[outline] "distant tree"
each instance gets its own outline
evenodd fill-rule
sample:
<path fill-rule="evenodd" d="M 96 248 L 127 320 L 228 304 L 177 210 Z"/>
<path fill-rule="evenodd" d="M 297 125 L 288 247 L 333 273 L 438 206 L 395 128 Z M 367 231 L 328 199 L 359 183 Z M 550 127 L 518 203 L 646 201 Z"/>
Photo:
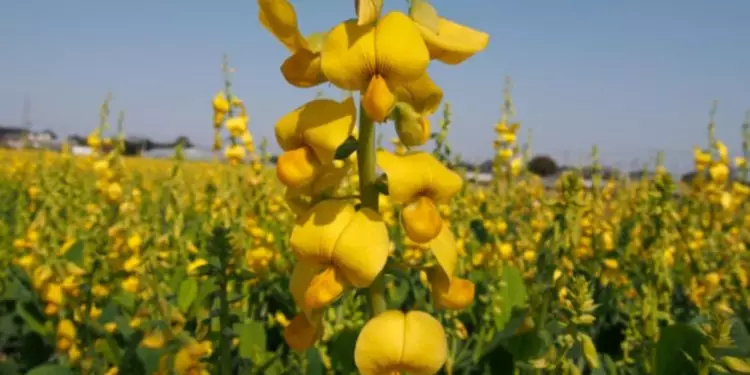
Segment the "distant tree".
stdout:
<path fill-rule="evenodd" d="M 195 147 L 194 143 L 192 143 L 188 137 L 183 135 L 181 135 L 174 141 L 175 146 L 181 143 L 182 144 L 184 148 L 191 148 Z"/>
<path fill-rule="evenodd" d="M 527 164 L 527 169 L 532 173 L 536 175 L 541 177 L 545 177 L 553 175 L 559 171 L 559 167 L 553 158 L 547 155 L 539 155 L 533 157 Z"/>

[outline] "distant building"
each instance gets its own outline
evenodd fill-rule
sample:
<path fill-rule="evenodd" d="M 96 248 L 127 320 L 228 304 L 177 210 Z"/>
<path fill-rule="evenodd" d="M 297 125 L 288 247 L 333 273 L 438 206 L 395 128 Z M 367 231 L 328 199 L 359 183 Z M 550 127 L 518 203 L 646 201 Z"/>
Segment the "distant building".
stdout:
<path fill-rule="evenodd" d="M 26 136 L 27 130 L 23 128 L 17 127 L 11 127 L 0 125 L 0 147 L 13 148 L 20 148 L 23 146 L 24 140 Z"/>

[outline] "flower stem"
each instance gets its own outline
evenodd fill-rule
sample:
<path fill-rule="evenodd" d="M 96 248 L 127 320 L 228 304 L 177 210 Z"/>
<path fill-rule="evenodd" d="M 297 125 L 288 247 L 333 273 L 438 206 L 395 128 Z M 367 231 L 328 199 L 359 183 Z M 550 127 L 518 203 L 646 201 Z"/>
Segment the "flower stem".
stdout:
<path fill-rule="evenodd" d="M 375 124 L 366 113 L 363 106 L 360 103 L 359 126 L 359 138 L 357 154 L 359 181 L 360 191 L 362 206 L 373 210 L 379 213 L 379 195 L 376 185 L 376 148 Z M 381 272 L 376 278 L 370 287 L 368 293 L 370 310 L 372 317 L 386 310 L 385 290 L 384 286 L 383 273 Z"/>

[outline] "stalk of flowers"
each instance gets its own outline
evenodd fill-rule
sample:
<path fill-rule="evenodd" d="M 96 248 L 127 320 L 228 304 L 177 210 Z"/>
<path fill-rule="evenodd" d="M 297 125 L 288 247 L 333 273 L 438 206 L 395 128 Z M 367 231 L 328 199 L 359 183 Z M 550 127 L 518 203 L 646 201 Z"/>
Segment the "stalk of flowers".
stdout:
<path fill-rule="evenodd" d="M 305 88 L 328 82 L 341 89 L 360 94 L 359 116 L 353 97 L 338 101 L 318 97 L 279 119 L 275 128 L 277 140 L 283 151 L 277 162 L 277 176 L 287 189 L 286 199 L 298 216 L 289 241 L 297 261 L 289 286 L 300 312 L 285 329 L 284 338 L 293 349 L 302 350 L 313 345 L 322 335 L 323 311 L 350 289 L 367 288 L 371 318 L 362 329 L 355 346 L 355 363 L 362 374 L 383 374 L 406 371 L 421 374 L 435 374 L 444 364 L 448 354 L 445 331 L 439 321 L 426 312 L 386 310 L 383 274 L 389 255 L 390 242 L 387 227 L 379 208 L 380 196 L 386 185 L 391 202 L 401 206 L 401 224 L 410 240 L 430 247 L 438 265 L 429 272 L 436 307 L 459 309 L 473 300 L 473 284 L 454 275 L 457 252 L 450 225 L 441 218 L 437 205 L 452 198 L 462 185 L 461 177 L 444 166 L 429 153 L 411 150 L 401 155 L 376 150 L 376 124 L 393 121 L 401 144 L 410 148 L 426 144 L 430 134 L 429 116 L 438 108 L 443 93 L 426 72 L 429 62 L 436 59 L 447 64 L 459 64 L 487 46 L 488 35 L 443 18 L 425 1 L 412 1 L 409 16 L 396 10 L 381 17 L 382 1 L 355 1 L 356 18 L 344 21 L 325 33 L 305 37 L 300 33 L 296 12 L 287 0 L 259 0 L 259 21 L 292 53 L 281 66 L 282 75 L 293 86 Z M 336 196 L 337 189 L 355 163 L 359 186 L 359 196 Z M 377 166 L 385 173 L 378 177 Z M 357 138 L 353 136 L 357 124 Z"/>
<path fill-rule="evenodd" d="M 511 178 L 519 175 L 521 170 L 522 163 L 522 159 L 518 157 L 517 135 L 520 125 L 518 122 L 509 123 L 509 120 L 514 114 L 513 102 L 509 87 L 509 80 L 506 80 L 506 86 L 504 94 L 504 103 L 500 121 L 495 127 L 496 138 L 493 143 L 493 147 L 495 151 L 495 161 L 494 165 L 496 181 L 499 181 L 501 177 L 508 182 Z"/>
<path fill-rule="evenodd" d="M 213 113 L 214 142 L 213 147 L 215 152 L 223 148 L 222 127 L 225 127 L 229 134 L 228 138 L 230 143 L 224 150 L 224 156 L 230 165 L 237 165 L 243 162 L 249 152 L 252 161 L 259 161 L 260 159 L 256 152 L 252 135 L 248 128 L 249 121 L 249 117 L 246 106 L 242 100 L 231 93 L 231 82 L 230 75 L 233 69 L 229 67 L 228 58 L 225 56 L 222 68 L 225 78 L 225 88 L 214 96 L 212 103 Z"/>

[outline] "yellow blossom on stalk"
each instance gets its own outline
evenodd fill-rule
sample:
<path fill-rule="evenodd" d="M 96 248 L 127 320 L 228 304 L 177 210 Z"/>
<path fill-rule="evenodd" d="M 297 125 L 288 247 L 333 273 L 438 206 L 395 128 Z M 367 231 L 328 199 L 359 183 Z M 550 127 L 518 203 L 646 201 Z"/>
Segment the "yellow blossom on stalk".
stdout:
<path fill-rule="evenodd" d="M 192 339 L 180 349 L 175 356 L 174 361 L 174 369 L 177 374 L 181 375 L 208 374 L 208 372 L 201 360 L 211 354 L 213 350 L 210 341 L 199 342 L 193 339 Z"/>
<path fill-rule="evenodd" d="M 231 136 L 237 138 L 242 136 L 247 131 L 248 117 L 246 116 L 238 116 L 230 118 L 226 121 L 225 125 L 227 129 Z"/>
<path fill-rule="evenodd" d="M 389 310 L 378 315 L 367 322 L 356 340 L 354 356 L 357 369 L 364 375 L 385 375 L 403 372 L 413 374 L 436 374 L 446 361 L 448 354 L 448 347 L 445 332 L 440 322 L 428 314 L 420 311 L 410 311 L 406 313 L 394 310 Z"/>
<path fill-rule="evenodd" d="M 694 147 L 694 159 L 695 165 L 697 170 L 700 171 L 704 170 L 710 163 L 712 159 L 710 153 L 704 151 L 698 147 Z"/>
<path fill-rule="evenodd" d="M 236 165 L 242 162 L 246 155 L 246 151 L 240 144 L 236 144 L 230 146 L 226 148 L 225 153 L 225 157 L 232 165 Z"/>
<path fill-rule="evenodd" d="M 448 19 L 442 17 L 438 17 L 436 27 L 431 27 L 422 23 L 413 13 L 412 15 L 419 28 L 429 52 L 431 59 L 436 59 L 444 64 L 455 65 L 463 62 L 477 53 L 483 51 L 487 46 L 489 42 L 489 35 L 485 33 L 457 23 Z M 420 2 L 422 6 L 432 7 L 428 4 L 424 2 Z M 437 14 L 436 10 L 432 9 L 433 14 Z"/>
<path fill-rule="evenodd" d="M 374 24 L 358 25 L 356 19 L 348 20 L 334 27 L 327 35 L 323 45 L 321 65 L 324 74 L 331 83 L 344 90 L 359 91 L 363 93 L 362 104 L 369 117 L 376 122 L 383 122 L 391 112 L 397 102 L 396 91 L 398 87 L 422 77 L 426 72 L 429 62 L 429 52 L 416 24 L 401 12 L 390 12 Z"/>
<path fill-rule="evenodd" d="M 314 310 L 324 307 L 340 296 L 349 285 L 359 288 L 368 287 L 384 267 L 387 259 L 389 242 L 387 229 L 380 215 L 369 208 L 356 209 L 352 202 L 344 200 L 326 200 L 317 204 L 305 215 L 300 217 L 292 231 L 290 242 L 293 251 L 299 261 L 297 267 L 316 267 L 323 270 L 306 283 L 299 285 L 291 283 L 295 287 L 305 287 L 303 306 L 303 310 Z M 367 242 L 362 242 L 362 238 L 368 238 Z"/>
<path fill-rule="evenodd" d="M 287 186 L 296 190 L 312 190 L 313 193 L 337 184 L 345 175 L 348 170 L 346 162 L 335 163 L 334 159 L 337 148 L 352 134 L 356 117 L 356 109 L 352 97 L 340 102 L 327 99 L 316 99 L 298 108 L 281 118 L 277 123 L 275 129 L 276 139 L 284 152 L 279 156 L 276 169 L 279 180 Z"/>
<path fill-rule="evenodd" d="M 214 116 L 213 119 L 213 123 L 215 128 L 219 128 L 223 121 L 230 108 L 230 104 L 226 97 L 226 95 L 223 91 L 216 94 L 212 101 L 213 111 Z"/>
<path fill-rule="evenodd" d="M 322 37 L 318 34 L 314 34 L 306 38 L 300 32 L 295 9 L 288 0 L 258 0 L 259 12 L 259 19 L 262 25 L 278 39 L 289 51 L 292 55 L 284 61 L 281 67 L 282 74 L 289 83 L 297 87 L 303 88 L 312 87 L 327 81 L 321 69 L 321 49 Z"/>
<path fill-rule="evenodd" d="M 460 176 L 443 165 L 429 153 L 419 152 L 402 155 L 396 155 L 387 151 L 381 151 L 377 153 L 377 163 L 388 176 L 389 194 L 393 203 L 405 205 L 402 212 L 402 221 L 407 234 L 411 240 L 420 243 L 428 242 L 438 236 L 443 226 L 443 220 L 436 205 L 450 199 L 459 191 L 463 183 Z"/>
<path fill-rule="evenodd" d="M 516 142 L 517 132 L 520 126 L 520 123 L 514 123 L 509 126 L 504 122 L 501 122 L 496 125 L 495 130 L 498 135 L 498 139 L 507 144 L 512 144 Z"/>
<path fill-rule="evenodd" d="M 57 338 L 57 342 L 56 347 L 59 352 L 66 352 L 75 344 L 76 338 L 76 328 L 74 324 L 71 320 L 65 319 L 67 320 L 62 320 L 58 323 L 56 336 Z"/>

